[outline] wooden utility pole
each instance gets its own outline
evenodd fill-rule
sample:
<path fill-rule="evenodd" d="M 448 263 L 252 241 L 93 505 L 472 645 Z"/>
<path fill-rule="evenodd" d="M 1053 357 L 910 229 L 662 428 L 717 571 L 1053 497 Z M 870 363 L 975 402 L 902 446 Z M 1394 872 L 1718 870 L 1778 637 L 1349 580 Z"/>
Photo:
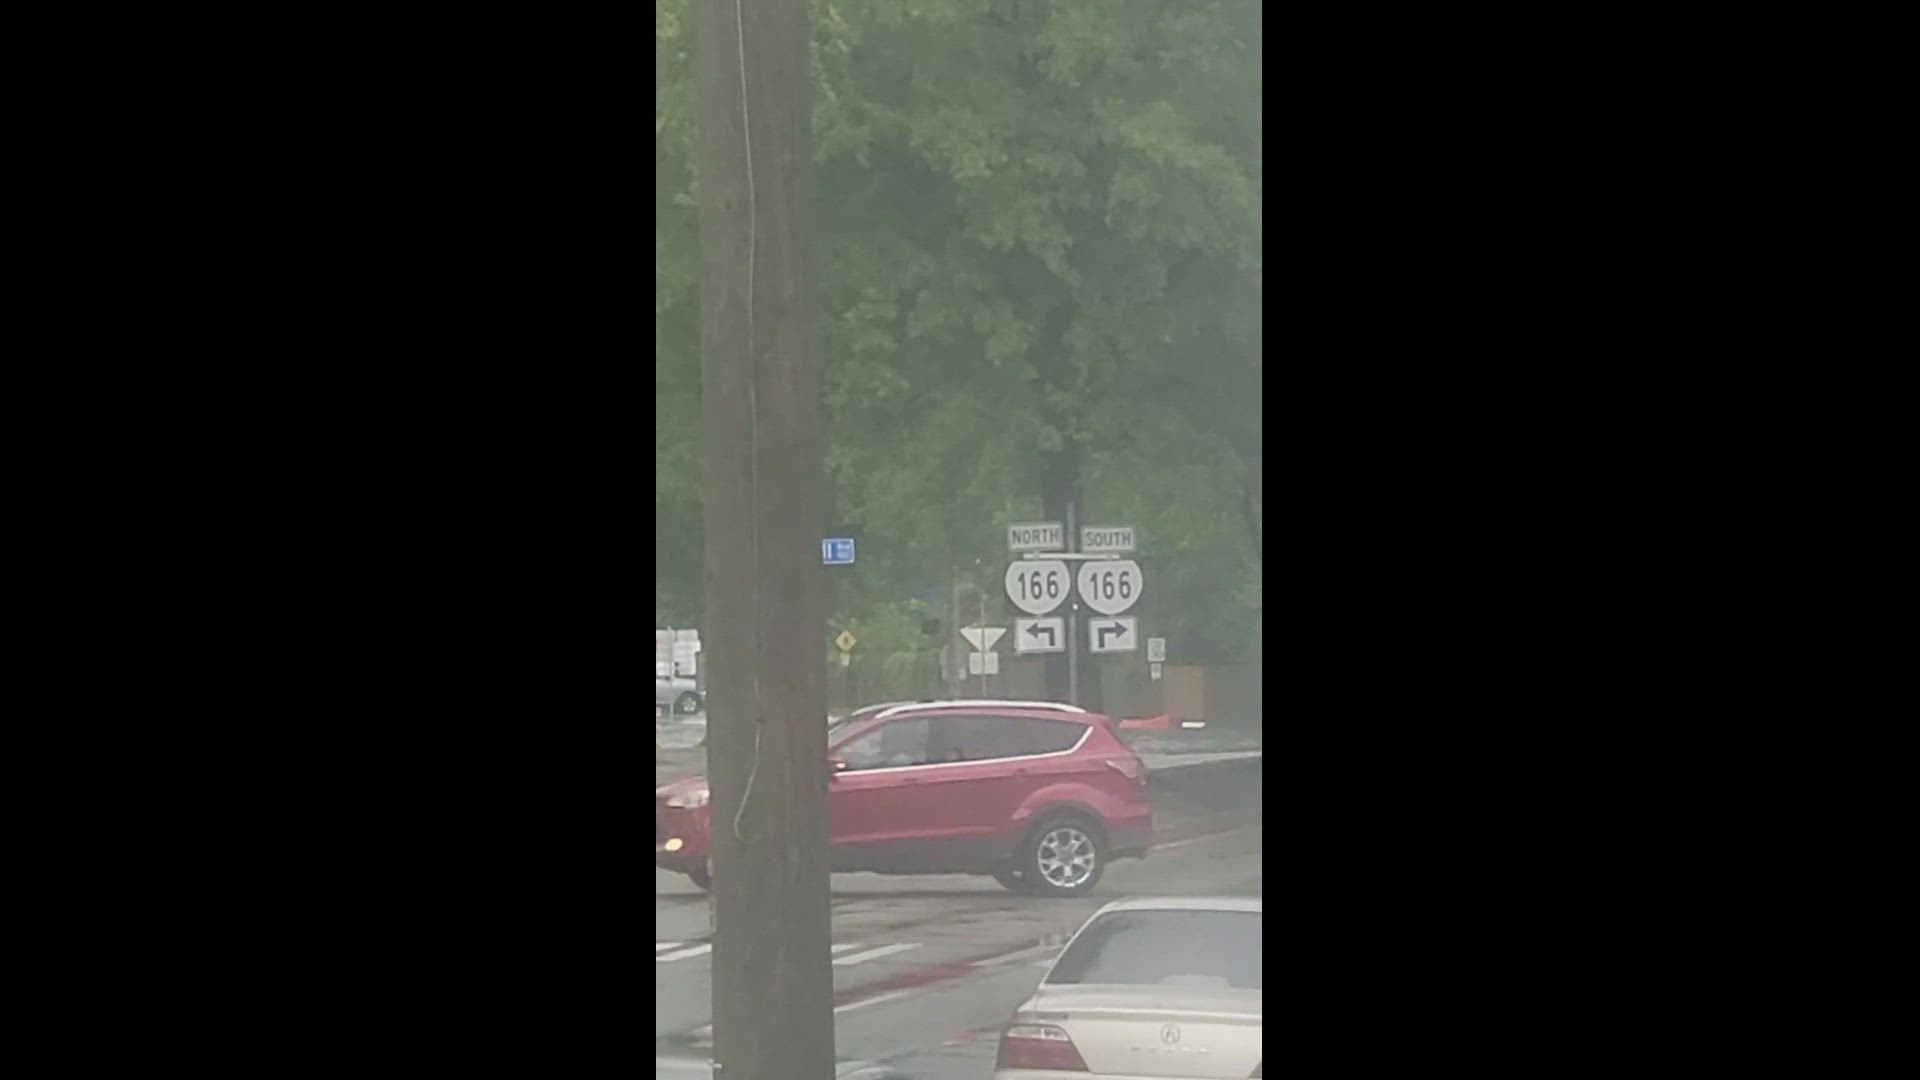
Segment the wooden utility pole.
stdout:
<path fill-rule="evenodd" d="M 703 391 L 707 433 L 706 545 L 708 698 L 714 905 L 713 1006 L 716 1075 L 724 1080 L 832 1080 L 834 1068 L 825 741 L 825 610 L 821 562 L 823 467 L 818 432 L 819 381 L 809 323 L 806 168 L 809 121 L 805 0 L 698 0 L 693 4 L 698 98 Z"/>

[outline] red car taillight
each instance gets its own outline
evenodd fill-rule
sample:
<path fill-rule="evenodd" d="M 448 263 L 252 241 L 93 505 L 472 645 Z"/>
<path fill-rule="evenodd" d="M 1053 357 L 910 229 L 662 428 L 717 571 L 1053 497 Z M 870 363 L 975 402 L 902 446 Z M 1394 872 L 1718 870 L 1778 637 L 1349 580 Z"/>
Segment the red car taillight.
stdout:
<path fill-rule="evenodd" d="M 1105 763 L 1132 781 L 1145 783 L 1146 771 L 1142 762 L 1132 756 L 1123 758 L 1105 758 Z"/>
<path fill-rule="evenodd" d="M 1015 1024 L 1002 1033 L 995 1069 L 1021 1068 L 1066 1071 L 1088 1071 L 1087 1067 L 1069 1035 L 1061 1028 L 1050 1025 L 1023 1025 Z"/>

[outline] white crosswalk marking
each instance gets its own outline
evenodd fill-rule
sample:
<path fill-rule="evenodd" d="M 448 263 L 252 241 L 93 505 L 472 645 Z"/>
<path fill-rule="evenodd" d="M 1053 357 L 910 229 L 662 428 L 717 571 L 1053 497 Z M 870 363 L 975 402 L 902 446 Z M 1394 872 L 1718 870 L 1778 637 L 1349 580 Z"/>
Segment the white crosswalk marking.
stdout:
<path fill-rule="evenodd" d="M 833 965 L 840 966 L 855 964 L 869 960 L 918 947 L 920 943 L 899 943 L 891 945 L 883 946 L 874 949 L 841 957 L 833 960 Z"/>
<path fill-rule="evenodd" d="M 888 945 L 867 949 L 865 943 L 855 942 L 832 943 L 829 950 L 837 957 L 831 962 L 838 966 L 855 964 L 919 947 L 919 943 L 904 943 Z M 711 952 L 713 947 L 711 942 L 689 946 L 684 942 L 656 942 L 656 962 L 661 963 L 694 957 Z M 865 952 L 851 952 L 865 948 Z"/>

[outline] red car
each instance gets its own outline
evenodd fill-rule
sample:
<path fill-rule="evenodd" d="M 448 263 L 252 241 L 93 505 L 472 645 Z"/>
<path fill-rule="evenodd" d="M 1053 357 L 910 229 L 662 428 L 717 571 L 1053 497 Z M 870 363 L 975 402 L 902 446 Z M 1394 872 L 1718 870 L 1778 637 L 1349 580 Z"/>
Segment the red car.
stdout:
<path fill-rule="evenodd" d="M 864 709 L 832 725 L 827 736 L 832 770 L 828 795 L 834 870 L 898 874 L 968 873 L 992 876 L 1010 890 L 1049 895 L 1080 895 L 1094 888 L 1111 859 L 1145 858 L 1153 837 L 1145 767 L 1136 755 L 1116 738 L 1107 717 L 1064 705 L 1038 702 L 922 702 Z M 709 790 L 705 777 L 670 783 L 656 790 L 656 866 L 687 874 L 700 888 L 709 888 Z"/>

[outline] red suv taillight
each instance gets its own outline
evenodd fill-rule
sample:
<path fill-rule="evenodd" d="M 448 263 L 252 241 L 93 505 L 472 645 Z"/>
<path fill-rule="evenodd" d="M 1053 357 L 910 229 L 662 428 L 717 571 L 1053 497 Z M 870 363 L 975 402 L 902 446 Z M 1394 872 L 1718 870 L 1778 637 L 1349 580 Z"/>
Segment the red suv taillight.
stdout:
<path fill-rule="evenodd" d="M 1129 756 L 1125 757 L 1105 758 L 1105 763 L 1132 781 L 1144 783 L 1146 778 L 1146 770 L 1142 762 L 1137 758 Z"/>
<path fill-rule="evenodd" d="M 1089 1071 L 1068 1033 L 1055 1025 L 1011 1025 L 1003 1034 L 999 1046 L 995 1069 L 1023 1068 L 1063 1071 Z"/>

